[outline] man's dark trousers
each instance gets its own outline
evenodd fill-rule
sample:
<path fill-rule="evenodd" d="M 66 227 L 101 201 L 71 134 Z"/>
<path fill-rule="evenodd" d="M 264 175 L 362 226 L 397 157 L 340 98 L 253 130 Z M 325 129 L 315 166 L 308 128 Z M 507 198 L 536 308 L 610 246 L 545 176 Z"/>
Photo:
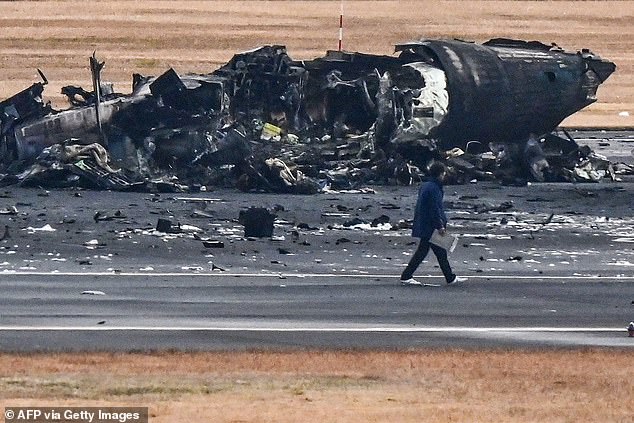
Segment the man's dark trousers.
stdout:
<path fill-rule="evenodd" d="M 430 247 L 435 255 L 445 278 L 447 282 L 452 281 L 455 276 L 452 272 L 452 270 L 448 261 L 447 251 L 441 247 L 430 243 L 429 240 L 420 239 L 421 240 L 417 248 L 401 276 L 401 280 L 406 280 L 411 278 L 418 267 L 428 254 Z"/>

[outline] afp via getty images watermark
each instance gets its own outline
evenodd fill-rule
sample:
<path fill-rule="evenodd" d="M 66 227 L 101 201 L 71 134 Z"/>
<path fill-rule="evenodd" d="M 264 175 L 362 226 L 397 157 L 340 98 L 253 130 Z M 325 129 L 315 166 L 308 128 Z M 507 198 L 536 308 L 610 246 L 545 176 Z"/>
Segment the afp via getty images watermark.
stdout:
<path fill-rule="evenodd" d="M 5 423 L 118 423 L 148 423 L 148 407 L 5 407 L 4 411 Z"/>

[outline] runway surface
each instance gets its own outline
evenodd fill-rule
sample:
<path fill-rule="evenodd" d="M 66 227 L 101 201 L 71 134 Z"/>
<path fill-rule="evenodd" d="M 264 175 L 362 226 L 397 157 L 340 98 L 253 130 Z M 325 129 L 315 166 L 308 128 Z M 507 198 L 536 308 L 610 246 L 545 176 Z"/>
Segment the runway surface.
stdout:
<path fill-rule="evenodd" d="M 628 337 L 624 324 L 631 314 L 631 305 L 623 298 L 623 291 L 631 291 L 633 278 L 544 277 L 474 276 L 460 286 L 422 287 L 401 287 L 397 278 L 386 275 L 345 276 L 332 274 L 312 275 L 270 275 L 166 274 L 160 275 L 102 274 L 5 275 L 0 308 L 3 312 L 0 324 L 0 349 L 14 351 L 118 350 L 123 351 L 169 349 L 196 350 L 307 348 L 377 348 L 381 349 L 455 346 L 467 348 L 494 347 L 562 347 L 581 346 L 634 347 L 634 339 Z M 438 277 L 428 276 L 427 280 L 443 283 Z"/>

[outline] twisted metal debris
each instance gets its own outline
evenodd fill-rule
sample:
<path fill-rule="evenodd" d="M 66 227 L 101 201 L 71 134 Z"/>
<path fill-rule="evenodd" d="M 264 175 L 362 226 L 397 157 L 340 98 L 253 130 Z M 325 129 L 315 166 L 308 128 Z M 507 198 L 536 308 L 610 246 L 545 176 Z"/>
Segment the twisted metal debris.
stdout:
<path fill-rule="evenodd" d="M 482 44 L 453 40 L 424 40 L 396 45 L 396 56 L 329 51 L 324 57 L 306 61 L 292 60 L 284 46 L 267 46 L 235 55 L 227 64 L 208 74 L 179 74 L 172 68 L 156 78 L 134 74 L 132 94 L 119 94 L 100 80 L 104 63 L 91 56 L 93 91 L 70 85 L 61 89 L 71 104 L 67 110 L 54 110 L 41 99 L 47 80 L 41 71 L 42 81 L 0 103 L 0 151 L 2 183 L 61 187 L 79 185 L 111 190 L 193 190 L 212 186 L 235 187 L 242 190 L 310 194 L 329 189 L 348 189 L 370 184 L 411 184 L 423 178 L 428 164 L 435 160 L 444 160 L 450 169 L 450 182 L 462 183 L 476 179 L 496 179 L 506 184 L 521 184 L 527 181 L 596 181 L 604 177 L 616 178 L 612 164 L 586 147 L 580 147 L 570 136 L 553 134 L 563 119 L 595 101 L 597 88 L 617 67 L 586 50 L 571 54 L 554 45 L 497 38 Z"/>

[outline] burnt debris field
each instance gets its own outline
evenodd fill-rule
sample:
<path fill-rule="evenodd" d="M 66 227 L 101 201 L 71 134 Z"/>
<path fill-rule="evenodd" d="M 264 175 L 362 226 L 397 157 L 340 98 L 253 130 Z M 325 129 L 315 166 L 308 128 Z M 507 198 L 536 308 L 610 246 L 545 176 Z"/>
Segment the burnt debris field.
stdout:
<path fill-rule="evenodd" d="M 383 275 L 385 284 L 400 274 L 415 246 L 415 240 L 410 237 L 416 187 L 381 186 L 369 189 L 332 192 L 309 197 L 268 194 L 245 195 L 233 189 L 201 193 L 147 193 L 82 190 L 47 191 L 40 189 L 7 187 L 1 192 L 3 227 L 0 248 L 0 269 L 7 274 L 54 272 L 124 274 L 146 273 L 150 274 L 179 273 L 225 276 L 258 273 L 276 276 L 310 274 Z M 577 185 L 542 183 L 509 189 L 491 181 L 446 187 L 445 203 L 452 233 L 459 234 L 460 240 L 451 260 L 462 275 L 485 278 L 500 275 L 611 277 L 628 276 L 634 261 L 633 243 L 634 223 L 631 214 L 632 181 Z M 441 277 L 432 257 L 419 273 Z M 250 209 L 264 216 L 253 223 L 246 214 Z"/>
<path fill-rule="evenodd" d="M 191 192 L 222 187 L 251 192 L 313 194 L 330 190 L 349 190 L 371 185 L 412 185 L 425 178 L 429 163 L 440 160 L 448 165 L 451 184 L 490 180 L 519 187 L 529 182 L 596 182 L 604 178 L 615 180 L 634 171 L 628 163 L 612 162 L 588 146 L 580 144 L 567 132 L 556 127 L 567 117 L 596 101 L 599 87 L 617 67 L 586 49 L 568 53 L 556 45 L 497 38 L 482 44 L 453 40 L 424 40 L 396 45 L 395 57 L 329 50 L 324 57 L 306 61 L 293 60 L 282 45 L 269 45 L 235 55 L 229 62 L 208 74 L 178 74 L 173 68 L 156 77 L 133 74 L 132 94 L 118 93 L 100 78 L 105 63 L 91 56 L 92 89 L 71 85 L 61 88 L 70 105 L 66 110 L 55 110 L 45 99 L 46 76 L 40 71 L 41 80 L 0 103 L 2 184 L 52 188 L 71 187 L 162 192 Z"/>

